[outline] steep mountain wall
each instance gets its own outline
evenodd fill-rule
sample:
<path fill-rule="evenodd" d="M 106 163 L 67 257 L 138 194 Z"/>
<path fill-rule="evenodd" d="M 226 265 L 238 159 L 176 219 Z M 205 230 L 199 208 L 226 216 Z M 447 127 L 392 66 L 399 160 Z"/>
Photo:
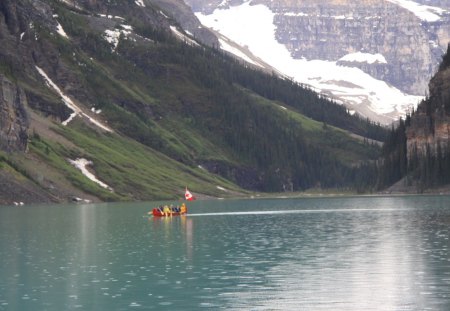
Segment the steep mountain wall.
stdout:
<path fill-rule="evenodd" d="M 419 105 L 417 110 L 411 119 L 411 123 L 406 132 L 407 136 L 407 143 L 408 159 L 425 156 L 428 152 L 435 156 L 438 152 L 438 148 L 442 154 L 450 147 L 450 55 L 448 51 L 440 68 L 440 69 L 431 80 L 429 86 L 430 93 L 429 98 Z"/>
<path fill-rule="evenodd" d="M 27 147 L 28 135 L 28 120 L 25 108 L 27 104 L 26 96 L 23 90 L 19 88 L 4 76 L 0 74 L 0 150 L 11 152 L 12 151 L 25 151 Z"/>
<path fill-rule="evenodd" d="M 421 95 L 425 93 L 427 84 L 437 62 L 429 45 L 429 38 L 426 30 L 412 13 L 385 1 L 332 1 L 323 5 L 318 5 L 316 1 L 303 1 L 299 6 L 292 1 L 271 3 L 271 7 L 277 14 L 274 22 L 277 26 L 276 34 L 278 41 L 286 45 L 291 53 L 296 58 L 319 59 L 337 61 L 344 66 L 357 67 L 377 78 L 387 82 L 410 94 Z M 381 54 L 386 61 L 373 63 L 341 60 L 345 55 L 361 52 L 371 54 Z"/>
<path fill-rule="evenodd" d="M 208 29 L 202 26 L 191 10 L 183 1 L 171 0 L 152 0 L 152 2 L 159 6 L 167 12 L 170 12 L 171 16 L 181 25 L 184 30 L 191 34 L 199 40 L 206 44 L 210 46 L 218 46 L 218 40 L 216 36 Z"/>
<path fill-rule="evenodd" d="M 306 0 L 302 1 L 284 0 L 277 1 L 255 0 L 251 4 L 263 4 L 272 10 L 275 14 L 273 23 L 276 27 L 275 35 L 278 42 L 284 44 L 294 58 L 318 59 L 338 62 L 341 66 L 356 67 L 376 78 L 385 81 L 406 93 L 416 95 L 424 95 L 427 89 L 427 85 L 439 62 L 440 58 L 450 39 L 450 12 L 439 11 L 440 15 L 426 15 L 422 18 L 406 8 L 388 0 L 366 0 L 362 1 L 340 0 L 329 1 Z M 243 1 L 186 0 L 193 10 L 207 14 L 217 9 L 226 9 Z M 382 56 L 382 61 L 371 62 L 358 60 L 350 56 L 357 52 Z M 448 8 L 449 4 L 436 1 L 435 5 L 443 5 L 439 8 Z M 423 1 L 426 5 L 431 5 L 429 1 Z"/>
<path fill-rule="evenodd" d="M 422 158 L 429 153 L 432 155 L 436 155 L 438 148 L 445 149 L 448 147 L 450 140 L 450 117 L 437 114 L 428 117 L 425 113 L 418 113 L 411 119 L 411 123 L 407 130 L 407 156 L 410 161 L 416 157 Z"/>

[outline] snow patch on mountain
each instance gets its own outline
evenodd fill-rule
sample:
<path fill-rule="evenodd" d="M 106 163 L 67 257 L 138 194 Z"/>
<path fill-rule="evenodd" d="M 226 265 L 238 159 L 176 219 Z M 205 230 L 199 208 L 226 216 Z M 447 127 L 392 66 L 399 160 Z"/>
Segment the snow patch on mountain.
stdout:
<path fill-rule="evenodd" d="M 59 34 L 63 37 L 68 39 L 69 38 L 68 36 L 59 22 L 57 22 L 57 30 L 58 34 Z"/>
<path fill-rule="evenodd" d="M 219 38 L 220 47 L 221 49 L 226 51 L 249 63 L 257 66 L 262 67 L 261 65 L 256 63 L 238 48 L 234 47 L 229 43 L 224 40 L 225 39 Z"/>
<path fill-rule="evenodd" d="M 112 19 L 116 19 L 124 21 L 126 19 L 120 16 L 116 16 L 103 14 L 95 14 L 98 16 L 103 18 Z"/>
<path fill-rule="evenodd" d="M 194 46 L 199 46 L 199 44 L 194 40 L 190 38 L 181 32 L 174 26 L 170 26 L 171 31 L 175 34 L 175 36 L 182 40 L 183 41 L 187 44 Z"/>
<path fill-rule="evenodd" d="M 121 31 L 116 29 L 112 30 L 107 29 L 107 30 L 104 31 L 104 36 L 105 40 L 113 46 L 112 50 L 115 51 L 118 45 Z"/>
<path fill-rule="evenodd" d="M 82 111 L 68 96 L 64 94 L 61 90 L 48 76 L 42 68 L 35 66 L 36 69 L 39 73 L 44 79 L 47 85 L 57 92 L 66 106 L 74 112 L 68 117 L 68 119 L 62 122 L 62 125 L 66 126 L 74 118 L 78 115 L 85 117 L 92 123 L 103 130 L 107 132 L 112 132 L 112 130 L 97 120 L 91 117 Z"/>
<path fill-rule="evenodd" d="M 441 20 L 441 15 L 445 13 L 446 11 L 440 8 L 426 5 L 423 5 L 410 0 L 387 0 L 387 1 L 402 7 L 408 10 L 416 15 L 420 19 L 424 21 L 431 22 L 435 22 Z"/>
<path fill-rule="evenodd" d="M 128 25 L 123 24 L 119 26 L 123 29 L 116 29 L 110 30 L 108 29 L 104 31 L 104 35 L 103 36 L 107 42 L 111 44 L 112 45 L 112 49 L 113 53 L 116 50 L 119 43 L 120 36 L 122 35 L 126 38 L 128 38 L 132 32 L 133 28 L 129 25 Z"/>
<path fill-rule="evenodd" d="M 163 11 L 159 11 L 161 15 L 165 17 L 166 19 L 170 19 Z"/>
<path fill-rule="evenodd" d="M 307 13 L 301 12 L 286 12 L 277 14 L 290 17 L 309 17 L 313 16 L 317 18 L 322 18 L 340 20 L 354 20 L 355 18 L 351 13 L 350 11 L 348 15 L 332 15 L 324 14 L 326 15 L 320 14 L 316 14 L 312 15 Z M 380 16 L 369 16 L 365 17 L 366 20 L 375 19 L 380 19 Z"/>
<path fill-rule="evenodd" d="M 371 64 L 378 63 L 387 64 L 387 62 L 384 56 L 380 54 L 373 54 L 367 53 L 358 52 L 354 53 L 348 54 L 338 60 L 340 61 L 353 62 L 367 63 Z"/>
<path fill-rule="evenodd" d="M 56 29 L 58 34 L 65 38 L 69 39 L 68 35 L 66 33 L 60 23 L 56 20 L 57 25 Z M 55 18 L 55 19 L 59 17 L 58 14 L 53 14 L 53 16 L 51 17 Z M 22 40 L 22 37 L 21 38 Z"/>
<path fill-rule="evenodd" d="M 67 0 L 58 0 L 63 3 L 64 3 L 70 7 L 82 10 L 83 9 L 74 2 L 75 1 Z"/>
<path fill-rule="evenodd" d="M 82 172 L 82 174 L 92 181 L 96 183 L 102 187 L 111 191 L 113 191 L 113 189 L 105 183 L 99 180 L 94 174 L 90 172 L 87 168 L 88 165 L 93 165 L 93 162 L 83 158 L 76 158 L 78 159 L 74 160 L 69 159 L 68 161 L 74 166 Z"/>
<path fill-rule="evenodd" d="M 338 66 L 336 62 L 317 60 L 294 59 L 286 47 L 278 42 L 275 37 L 274 13 L 267 7 L 263 5 L 251 5 L 245 2 L 244 4 L 226 9 L 217 9 L 211 14 L 195 13 L 202 24 L 217 31 L 240 45 L 245 47 L 257 57 L 280 72 L 296 81 L 310 86 L 317 91 L 349 106 L 354 106 L 350 110 L 357 110 L 364 115 L 386 115 L 391 121 L 408 112 L 419 103 L 422 97 L 408 95 L 380 80 L 374 78 L 357 68 Z M 362 53 L 356 53 L 348 57 L 355 60 L 386 62 L 382 55 L 369 55 Z M 228 52 L 234 52 L 231 48 Z"/>
<path fill-rule="evenodd" d="M 135 4 L 141 7 L 146 7 L 143 1 L 144 0 L 135 0 Z"/>

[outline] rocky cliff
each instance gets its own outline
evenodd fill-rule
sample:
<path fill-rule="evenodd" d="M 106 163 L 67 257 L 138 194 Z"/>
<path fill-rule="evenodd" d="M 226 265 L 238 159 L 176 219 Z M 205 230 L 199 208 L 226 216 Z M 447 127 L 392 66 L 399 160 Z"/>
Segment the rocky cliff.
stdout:
<path fill-rule="evenodd" d="M 340 66 L 359 69 L 376 79 L 384 81 L 407 94 L 422 96 L 426 94 L 428 82 L 435 72 L 450 39 L 450 6 L 448 1 L 411 1 L 409 7 L 404 2 L 392 0 L 367 0 L 361 1 L 339 0 L 330 1 L 322 0 L 305 0 L 301 1 L 283 0 L 278 1 L 254 0 L 249 3 L 254 6 L 259 4 L 269 8 L 272 13 L 276 40 L 285 46 L 293 59 L 322 60 L 335 63 Z M 186 0 L 193 10 L 208 15 L 220 16 L 219 13 L 241 5 L 243 1 Z M 332 97 L 339 98 L 342 102 L 354 105 L 358 101 L 351 101 L 348 93 L 342 94 L 331 90 Z M 300 82 L 312 85 L 327 94 L 327 86 L 321 87 L 307 80 Z M 331 79 L 327 83 L 331 86 L 334 82 L 337 89 L 343 85 Z M 408 109 L 399 109 L 393 113 L 398 117 Z M 368 116 L 370 112 L 350 107 Z M 368 105 L 376 99 L 369 97 L 365 105 Z M 320 78 L 323 73 L 317 72 L 316 77 Z M 253 16 L 248 16 L 249 21 Z"/>
<path fill-rule="evenodd" d="M 436 47 L 430 45 L 429 26 L 422 25 L 419 19 L 410 12 L 389 2 L 378 1 L 327 1 L 326 3 L 318 1 L 303 1 L 299 3 L 291 1 L 266 2 L 277 13 L 274 22 L 277 27 L 276 34 L 278 41 L 286 45 L 291 53 L 295 58 L 320 59 L 324 60 L 335 61 L 344 66 L 357 67 L 368 73 L 376 78 L 387 82 L 410 94 L 423 95 L 430 77 L 438 62 L 437 56 L 443 51 L 435 51 Z M 345 56 L 358 52 L 375 55 L 380 54 L 385 58 L 374 62 L 362 62 L 355 59 L 346 60 Z"/>
<path fill-rule="evenodd" d="M 4 150 L 8 152 L 17 151 L 26 151 L 28 140 L 28 126 L 29 124 L 26 111 L 27 101 L 24 91 L 5 77 L 6 76 L 0 74 L 0 150 Z"/>
<path fill-rule="evenodd" d="M 446 153 L 450 145 L 450 48 L 443 60 L 439 70 L 431 80 L 429 86 L 429 97 L 419 105 L 411 120 L 410 126 L 406 128 L 407 140 L 407 151 L 409 161 L 415 157 L 424 157 L 428 153 L 433 155 Z"/>
<path fill-rule="evenodd" d="M 436 155 L 438 149 L 444 150 L 448 147 L 450 140 L 450 116 L 438 114 L 433 114 L 429 116 L 422 112 L 417 112 L 411 120 L 410 126 L 407 129 L 407 156 L 409 160 L 415 159 L 413 157 L 423 158 L 429 153 L 432 155 Z"/>

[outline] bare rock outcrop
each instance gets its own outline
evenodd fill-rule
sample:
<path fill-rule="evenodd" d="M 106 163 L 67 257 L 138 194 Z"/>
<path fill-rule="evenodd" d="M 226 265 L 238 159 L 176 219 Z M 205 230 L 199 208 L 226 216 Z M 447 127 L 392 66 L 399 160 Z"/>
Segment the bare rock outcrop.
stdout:
<path fill-rule="evenodd" d="M 407 143 L 408 159 L 415 157 L 422 157 L 430 153 L 433 155 L 446 153 L 450 146 L 450 54 L 450 45 L 449 50 L 444 58 L 439 70 L 431 80 L 429 86 L 430 97 L 418 106 L 417 110 L 411 119 L 411 123 L 406 132 L 407 138 Z"/>
<path fill-rule="evenodd" d="M 25 151 L 27 147 L 28 137 L 28 127 L 29 123 L 26 111 L 27 101 L 26 96 L 23 90 L 9 80 L 4 76 L 0 74 L 0 149 L 8 152 L 17 151 Z"/>
<path fill-rule="evenodd" d="M 450 5 L 448 1 L 432 0 L 415 0 L 415 4 L 435 5 L 440 13 L 438 20 L 417 16 L 417 12 L 388 0 L 363 0 L 359 1 L 345 0 L 304 0 L 300 1 L 286 0 L 273 1 L 265 0 L 252 0 L 251 5 L 264 4 L 274 13 L 275 36 L 278 42 L 286 46 L 293 58 L 317 59 L 335 62 L 343 66 L 356 67 L 376 78 L 384 81 L 409 94 L 422 96 L 426 93 L 429 80 L 436 71 L 442 55 L 450 39 Z M 185 0 L 195 12 L 211 13 L 216 9 L 223 9 L 242 4 L 243 0 Z M 381 55 L 384 62 L 346 61 L 345 57 L 357 52 L 369 55 Z"/>

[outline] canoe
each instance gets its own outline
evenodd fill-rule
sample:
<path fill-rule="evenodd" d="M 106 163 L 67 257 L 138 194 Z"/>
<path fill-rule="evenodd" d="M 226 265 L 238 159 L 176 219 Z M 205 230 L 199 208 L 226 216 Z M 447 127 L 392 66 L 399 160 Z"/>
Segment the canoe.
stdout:
<path fill-rule="evenodd" d="M 184 204 L 180 207 L 174 207 L 166 209 L 162 208 L 153 208 L 152 212 L 150 213 L 155 217 L 165 217 L 178 216 L 187 214 L 187 208 Z"/>

